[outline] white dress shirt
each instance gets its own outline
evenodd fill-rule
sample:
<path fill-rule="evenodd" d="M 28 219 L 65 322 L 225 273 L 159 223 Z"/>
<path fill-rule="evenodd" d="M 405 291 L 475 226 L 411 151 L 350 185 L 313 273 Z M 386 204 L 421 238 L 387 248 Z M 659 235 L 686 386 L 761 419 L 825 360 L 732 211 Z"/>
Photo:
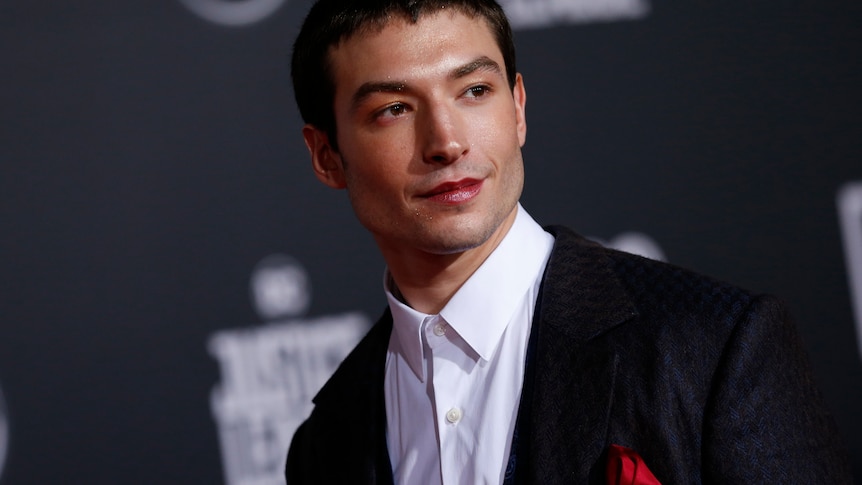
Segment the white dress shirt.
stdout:
<path fill-rule="evenodd" d="M 385 278 L 385 288 L 394 323 L 386 359 L 385 398 L 387 421 L 387 443 L 396 484 L 502 484 L 508 459 L 520 398 L 528 337 L 540 283 L 554 240 L 518 205 L 516 220 L 497 248 L 463 285 L 436 316 L 415 311 L 393 296 L 389 274 Z"/>

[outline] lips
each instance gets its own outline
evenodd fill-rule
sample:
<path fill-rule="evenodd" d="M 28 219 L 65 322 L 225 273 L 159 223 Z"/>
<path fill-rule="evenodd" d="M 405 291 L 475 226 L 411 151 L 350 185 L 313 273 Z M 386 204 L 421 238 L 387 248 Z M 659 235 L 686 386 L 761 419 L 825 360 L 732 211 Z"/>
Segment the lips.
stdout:
<path fill-rule="evenodd" d="M 446 182 L 435 187 L 423 195 L 426 199 L 436 202 L 447 204 L 458 204 L 466 202 L 474 198 L 481 190 L 483 184 L 483 180 L 469 179 L 464 179 L 454 182 Z"/>

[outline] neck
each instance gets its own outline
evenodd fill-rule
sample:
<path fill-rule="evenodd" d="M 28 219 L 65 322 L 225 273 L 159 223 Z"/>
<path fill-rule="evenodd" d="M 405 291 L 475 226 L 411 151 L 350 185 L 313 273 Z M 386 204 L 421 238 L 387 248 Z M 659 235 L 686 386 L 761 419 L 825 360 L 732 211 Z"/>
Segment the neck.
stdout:
<path fill-rule="evenodd" d="M 394 293 L 413 309 L 426 314 L 437 314 L 471 275 L 477 270 L 497 247 L 508 232 L 514 222 L 515 210 L 484 243 L 462 252 L 450 254 L 437 254 L 411 248 L 406 250 L 397 250 L 380 246 L 381 250 L 397 289 Z"/>

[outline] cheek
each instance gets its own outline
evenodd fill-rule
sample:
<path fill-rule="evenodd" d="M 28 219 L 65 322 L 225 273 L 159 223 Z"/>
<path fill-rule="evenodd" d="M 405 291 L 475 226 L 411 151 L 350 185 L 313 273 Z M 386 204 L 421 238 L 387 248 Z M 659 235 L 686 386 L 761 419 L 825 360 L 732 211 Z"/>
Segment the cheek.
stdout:
<path fill-rule="evenodd" d="M 401 184 L 405 183 L 414 151 L 414 147 L 410 144 L 412 137 L 407 133 L 396 133 L 391 129 L 385 136 L 371 135 L 356 137 L 349 140 L 342 148 L 342 156 L 345 160 L 345 170 L 350 183 L 357 187 L 374 188 L 378 190 L 396 190 Z"/>
<path fill-rule="evenodd" d="M 375 153 L 364 153 L 360 159 L 355 157 L 345 160 L 345 172 L 348 195 L 357 203 L 369 206 L 377 204 L 386 204 L 385 200 L 391 200 L 395 195 L 400 193 L 403 184 L 402 173 L 404 169 L 391 162 L 382 150 Z"/>
<path fill-rule="evenodd" d="M 489 143 L 493 146 L 504 147 L 515 144 L 519 144 L 518 139 L 517 114 L 514 109 L 514 106 L 508 104 L 508 101 L 501 101 L 487 111 L 478 112 L 476 116 L 472 116 L 467 125 L 476 140 L 480 139 L 485 143 Z"/>

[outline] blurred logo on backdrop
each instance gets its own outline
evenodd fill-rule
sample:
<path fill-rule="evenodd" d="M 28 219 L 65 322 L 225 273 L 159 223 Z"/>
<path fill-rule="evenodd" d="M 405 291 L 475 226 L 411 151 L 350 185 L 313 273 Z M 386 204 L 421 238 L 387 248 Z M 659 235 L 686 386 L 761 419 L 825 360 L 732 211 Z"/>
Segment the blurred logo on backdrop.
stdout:
<path fill-rule="evenodd" d="M 838 192 L 837 203 L 846 259 L 848 281 L 850 289 L 851 302 L 856 321 L 858 350 L 862 359 L 862 181 L 845 184 Z"/>
<path fill-rule="evenodd" d="M 219 361 L 222 381 L 212 390 L 211 409 L 218 427 L 226 485 L 275 485 L 284 483 L 283 472 L 288 448 L 294 432 L 312 409 L 311 399 L 368 329 L 371 322 L 359 312 L 309 318 L 301 317 L 309 307 L 311 290 L 307 274 L 299 262 L 289 256 L 273 255 L 264 259 L 254 268 L 250 283 L 251 298 L 260 317 L 266 324 L 254 327 L 219 331 L 211 336 L 208 343 L 209 352 Z"/>
<path fill-rule="evenodd" d="M 660 261 L 667 261 L 666 257 L 660 246 L 648 235 L 638 232 L 631 231 L 622 233 L 608 241 L 599 238 L 591 237 L 591 239 L 607 247 L 652 259 Z"/>
<path fill-rule="evenodd" d="M 608 22 L 640 19 L 647 16 L 651 9 L 649 0 L 498 0 L 505 10 L 513 29 L 541 28 L 565 24 Z"/>
<path fill-rule="evenodd" d="M 510 20 L 513 29 L 528 28 L 539 28 L 562 24 L 604 22 L 639 19 L 648 15 L 651 9 L 649 0 L 499 0 Z M 285 4 L 287 0 L 180 0 L 188 9 L 207 21 L 220 25 L 238 27 L 252 25 L 269 17 Z"/>
<path fill-rule="evenodd" d="M 179 0 L 187 8 L 202 18 L 216 24 L 235 27 L 247 26 L 261 21 L 274 14 L 287 0 Z"/>
<path fill-rule="evenodd" d="M 2 478 L 7 450 L 8 449 L 9 433 L 9 428 L 5 403 L 2 388 L 0 388 L 0 478 Z"/>

